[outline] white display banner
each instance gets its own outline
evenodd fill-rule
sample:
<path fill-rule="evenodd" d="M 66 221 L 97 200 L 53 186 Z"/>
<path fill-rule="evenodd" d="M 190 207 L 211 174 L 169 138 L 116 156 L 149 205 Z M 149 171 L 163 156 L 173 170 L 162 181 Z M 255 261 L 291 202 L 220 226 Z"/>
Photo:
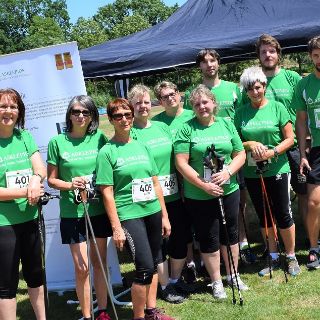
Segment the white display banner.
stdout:
<path fill-rule="evenodd" d="M 74 95 L 86 94 L 86 90 L 82 70 L 79 54 L 76 42 L 63 44 L 21 52 L 13 54 L 0 56 L 0 88 L 15 88 L 21 95 L 26 107 L 26 127 L 32 134 L 35 139 L 44 160 L 46 160 L 48 141 L 54 136 L 64 131 L 66 110 L 69 102 Z M 46 227 L 46 273 L 48 290 L 55 291 L 62 291 L 76 288 L 73 264 L 69 246 L 61 244 L 59 221 L 59 205 L 58 200 L 51 200 L 47 205 L 43 207 Z M 121 284 L 122 280 L 119 268 L 118 258 L 112 241 L 109 241 L 108 263 L 113 284 Z M 47 188 L 48 193 L 57 194 L 56 190 Z"/>

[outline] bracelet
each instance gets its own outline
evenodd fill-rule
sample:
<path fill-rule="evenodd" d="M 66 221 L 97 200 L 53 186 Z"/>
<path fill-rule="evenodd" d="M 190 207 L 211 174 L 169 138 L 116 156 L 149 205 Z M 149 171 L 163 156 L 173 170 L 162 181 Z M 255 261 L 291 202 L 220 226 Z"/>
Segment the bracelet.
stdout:
<path fill-rule="evenodd" d="M 279 153 L 276 147 L 273 148 L 275 161 L 277 162 L 278 160 Z"/>
<path fill-rule="evenodd" d="M 229 167 L 227 166 L 226 165 L 225 169 L 228 173 L 230 177 L 233 175 L 233 174 Z"/>
<path fill-rule="evenodd" d="M 42 174 L 36 173 L 34 173 L 33 176 L 37 176 L 40 177 L 40 182 L 42 183 L 44 179 L 41 175 Z"/>

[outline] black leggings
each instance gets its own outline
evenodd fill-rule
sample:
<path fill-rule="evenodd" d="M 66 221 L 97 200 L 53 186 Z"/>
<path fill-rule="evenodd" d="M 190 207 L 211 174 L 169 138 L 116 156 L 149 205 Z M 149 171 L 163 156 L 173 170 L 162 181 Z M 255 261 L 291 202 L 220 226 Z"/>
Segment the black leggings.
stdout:
<path fill-rule="evenodd" d="M 0 299 L 11 299 L 16 297 L 19 279 L 19 264 L 21 260 L 23 276 L 29 288 L 36 288 L 43 285 L 41 254 L 41 244 L 37 220 L 33 220 L 31 221 L 10 226 L 0 226 L 0 255 L 1 259 L 0 266 Z"/>
<path fill-rule="evenodd" d="M 135 266 L 135 276 L 133 282 L 143 285 L 148 285 L 152 283 L 153 274 L 157 273 L 157 267 L 161 260 L 162 255 L 161 251 L 162 237 L 162 219 L 161 212 L 157 212 L 157 213 L 141 218 L 126 220 L 121 222 L 123 228 L 127 239 L 126 246 L 132 256 Z"/>
<path fill-rule="evenodd" d="M 227 245 L 227 240 L 223 225 L 222 224 L 221 213 L 218 198 L 216 198 L 209 200 L 195 200 L 186 198 L 185 200 L 186 206 L 190 214 L 195 231 L 196 239 L 200 245 L 200 251 L 203 253 L 211 253 L 219 250 L 220 244 Z M 240 197 L 240 192 L 238 190 L 230 194 L 222 197 L 223 201 L 227 230 L 230 244 L 233 245 L 238 243 L 238 217 Z"/>
<path fill-rule="evenodd" d="M 286 229 L 292 226 L 294 223 L 292 216 L 291 205 L 289 191 L 289 181 L 290 181 L 288 172 L 283 174 L 279 174 L 275 176 L 263 178 L 267 192 L 269 201 L 271 208 L 273 214 L 277 224 L 280 229 Z M 260 178 L 245 178 L 246 186 L 255 209 L 258 216 L 261 228 L 265 227 L 263 202 L 261 182 Z M 267 224 L 268 228 L 272 227 L 269 213 L 267 203 L 265 203 L 266 209 L 267 220 Z"/>
<path fill-rule="evenodd" d="M 171 227 L 171 232 L 170 236 L 168 240 L 168 252 L 169 256 L 175 259 L 182 259 L 186 258 L 187 254 L 187 245 L 192 242 L 193 238 L 192 236 L 191 217 L 186 209 L 184 204 L 181 200 L 177 200 L 172 202 L 166 203 L 167 210 Z"/>

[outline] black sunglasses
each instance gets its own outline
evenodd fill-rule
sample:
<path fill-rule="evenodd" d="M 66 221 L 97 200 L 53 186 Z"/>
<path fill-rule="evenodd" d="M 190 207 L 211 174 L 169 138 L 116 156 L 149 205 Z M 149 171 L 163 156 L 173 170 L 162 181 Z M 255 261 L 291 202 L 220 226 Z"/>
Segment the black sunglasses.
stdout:
<path fill-rule="evenodd" d="M 124 116 L 127 120 L 129 120 L 133 118 L 132 112 L 128 112 L 126 113 L 116 113 L 111 115 L 111 118 L 114 120 L 119 121 L 123 119 Z"/>
<path fill-rule="evenodd" d="M 72 109 L 71 112 L 72 115 L 76 116 L 80 116 L 81 113 L 84 117 L 89 117 L 90 115 L 90 111 L 86 110 Z"/>

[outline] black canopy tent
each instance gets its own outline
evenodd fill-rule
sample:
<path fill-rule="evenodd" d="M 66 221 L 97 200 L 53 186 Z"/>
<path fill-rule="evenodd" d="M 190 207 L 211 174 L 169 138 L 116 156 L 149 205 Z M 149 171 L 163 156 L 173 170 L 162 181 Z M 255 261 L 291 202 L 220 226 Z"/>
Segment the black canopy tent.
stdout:
<path fill-rule="evenodd" d="M 285 53 L 305 51 L 307 42 L 310 38 L 320 33 L 320 21 L 319 16 L 320 0 L 190 0 L 164 22 L 132 35 L 106 42 L 80 51 L 80 56 L 85 78 L 97 78 L 102 77 L 125 78 L 169 71 L 181 67 L 189 67 L 194 66 L 196 53 L 203 48 L 215 48 L 222 57 L 222 63 L 239 61 L 255 57 L 254 48 L 254 43 L 259 35 L 266 33 L 273 35 L 278 39 Z"/>

